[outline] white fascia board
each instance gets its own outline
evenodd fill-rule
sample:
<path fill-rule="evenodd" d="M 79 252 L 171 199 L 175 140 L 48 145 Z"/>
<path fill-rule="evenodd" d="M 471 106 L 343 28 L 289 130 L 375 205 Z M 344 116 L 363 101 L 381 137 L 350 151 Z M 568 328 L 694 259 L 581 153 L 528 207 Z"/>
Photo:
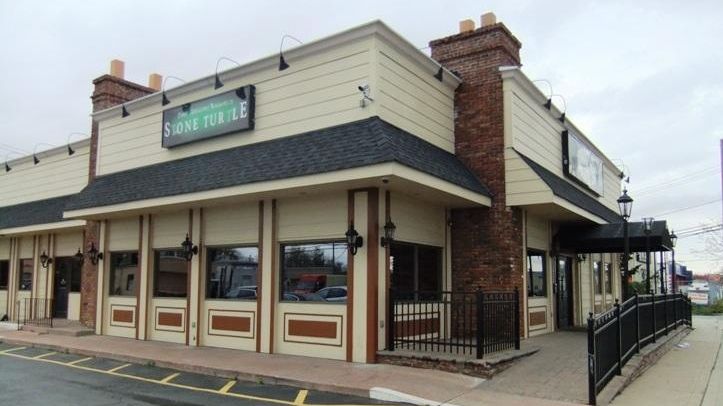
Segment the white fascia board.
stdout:
<path fill-rule="evenodd" d="M 33 233 L 39 233 L 51 231 L 55 231 L 65 229 L 84 227 L 86 224 L 86 220 L 66 220 L 57 222 L 9 228 L 0 229 L 0 236 L 4 236 Z"/>

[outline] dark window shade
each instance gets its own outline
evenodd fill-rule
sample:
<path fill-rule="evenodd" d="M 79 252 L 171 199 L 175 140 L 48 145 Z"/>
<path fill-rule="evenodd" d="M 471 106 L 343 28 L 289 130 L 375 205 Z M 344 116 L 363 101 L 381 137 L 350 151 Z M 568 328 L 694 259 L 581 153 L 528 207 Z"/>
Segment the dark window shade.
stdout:
<path fill-rule="evenodd" d="M 8 288 L 9 270 L 9 261 L 5 260 L 1 261 L 0 262 L 0 290 L 7 290 Z"/>
<path fill-rule="evenodd" d="M 416 297 L 423 299 L 432 299 L 438 296 L 437 292 L 441 291 L 443 286 L 442 279 L 442 264 L 443 252 L 442 248 L 415 244 L 393 242 L 390 249 L 391 284 L 397 298 L 404 299 L 413 299 L 415 291 L 423 292 Z"/>

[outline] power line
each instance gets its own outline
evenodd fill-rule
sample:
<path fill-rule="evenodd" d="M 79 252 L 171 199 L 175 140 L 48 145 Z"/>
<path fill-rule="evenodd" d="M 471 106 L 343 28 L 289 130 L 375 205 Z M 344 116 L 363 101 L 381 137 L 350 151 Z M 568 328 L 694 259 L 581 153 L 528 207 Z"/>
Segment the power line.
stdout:
<path fill-rule="evenodd" d="M 723 226 L 722 228 L 720 225 L 715 228 L 704 230 L 699 231 L 694 233 L 678 236 L 678 238 L 684 238 L 705 234 L 715 232 L 722 230 L 723 230 Z"/>
<path fill-rule="evenodd" d="M 719 172 L 719 168 L 714 166 L 715 167 L 709 167 L 696 171 L 683 175 L 673 179 L 660 182 L 646 186 L 644 186 L 636 190 L 636 194 L 640 194 L 646 191 L 651 189 L 655 189 L 661 186 L 667 185 L 673 183 L 683 181 L 689 178 L 697 176 L 709 172 Z"/>
<path fill-rule="evenodd" d="M 650 189 L 646 188 L 645 190 L 640 191 L 636 191 L 636 196 L 640 196 L 653 195 L 657 193 L 662 192 L 681 185 L 687 185 L 707 179 L 711 175 L 719 175 L 721 171 L 715 171 L 713 172 L 705 173 L 690 175 L 696 179 L 682 179 L 678 181 L 660 185 Z"/>
<path fill-rule="evenodd" d="M 697 208 L 719 202 L 723 199 L 720 198 L 718 199 L 707 202 L 695 205 L 684 207 L 666 212 L 660 213 L 652 217 L 659 217 L 670 214 Z"/>

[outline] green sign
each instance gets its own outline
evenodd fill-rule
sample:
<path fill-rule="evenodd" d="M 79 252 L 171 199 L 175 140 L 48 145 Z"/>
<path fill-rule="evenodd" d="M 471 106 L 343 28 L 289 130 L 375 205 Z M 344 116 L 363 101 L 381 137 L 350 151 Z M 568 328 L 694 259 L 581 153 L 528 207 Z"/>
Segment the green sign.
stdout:
<path fill-rule="evenodd" d="M 254 129 L 255 89 L 254 85 L 249 85 L 204 99 L 166 110 L 163 113 L 162 144 L 163 148 L 170 148 L 192 142 L 235 132 Z"/>

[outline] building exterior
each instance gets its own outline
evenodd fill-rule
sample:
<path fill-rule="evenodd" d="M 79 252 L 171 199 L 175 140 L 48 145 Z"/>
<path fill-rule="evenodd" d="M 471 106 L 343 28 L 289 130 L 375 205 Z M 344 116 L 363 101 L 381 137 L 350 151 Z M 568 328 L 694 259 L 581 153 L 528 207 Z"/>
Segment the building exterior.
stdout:
<path fill-rule="evenodd" d="M 283 65 L 276 54 L 160 93 L 155 75 L 148 87 L 124 80 L 122 63 L 114 62 L 110 73 L 94 80 L 91 139 L 72 144 L 75 154 L 53 149 L 34 166 L 30 156 L 10 163 L 12 170 L 0 175 L 0 266 L 7 268 L 7 290 L 0 299 L 12 320 L 17 299 L 29 296 L 62 300 L 54 287 L 62 264 L 80 249 L 72 273 L 82 266 L 78 294 L 69 293 L 67 316 L 94 328 L 97 334 L 262 352 L 322 357 L 358 362 L 375 362 L 377 351 L 386 348 L 388 319 L 389 288 L 404 291 L 520 290 L 520 334 L 525 337 L 583 325 L 589 312 L 603 312 L 622 296 L 618 255 L 607 250 L 579 252 L 558 242 L 560 228 L 618 223 L 619 169 L 559 111 L 520 69 L 520 42 L 488 12 L 477 30 L 471 20 L 462 21 L 458 34 L 430 42 L 431 59 L 378 20 L 283 52 Z M 54 260 L 47 269 L 40 264 L 43 250 Z M 391 241 L 384 231 L 392 223 L 396 232 Z"/>

